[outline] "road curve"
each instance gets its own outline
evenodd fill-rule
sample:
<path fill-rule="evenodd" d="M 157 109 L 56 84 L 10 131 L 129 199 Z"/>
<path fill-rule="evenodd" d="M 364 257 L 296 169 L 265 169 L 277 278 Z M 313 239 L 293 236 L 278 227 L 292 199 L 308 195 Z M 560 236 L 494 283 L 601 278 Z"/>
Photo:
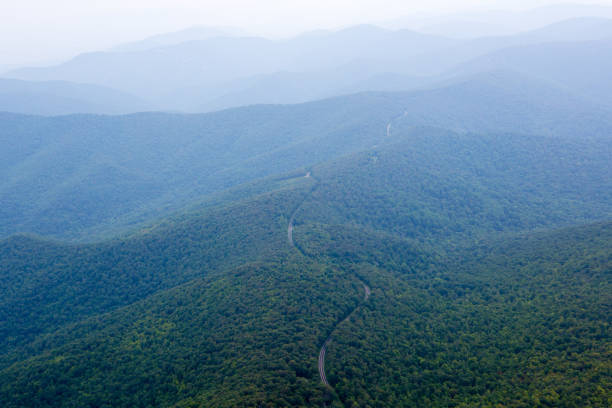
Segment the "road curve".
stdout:
<path fill-rule="evenodd" d="M 328 345 L 331 343 L 333 332 L 337 329 L 339 325 L 349 320 L 352 315 L 358 310 L 361 305 L 361 303 L 354 308 L 344 320 L 334 327 L 330 335 L 323 344 L 320 350 L 318 361 L 318 369 L 321 381 L 326 387 L 331 387 L 326 377 L 325 368 L 325 357 Z M 367 301 L 371 294 L 371 290 L 365 283 L 361 282 L 363 286 L 364 290 L 364 302 Z"/>
<path fill-rule="evenodd" d="M 321 380 L 324 385 L 329 387 L 330 386 L 327 380 L 325 372 L 325 356 L 327 348 L 327 347 L 331 339 L 327 339 L 321 348 L 319 355 L 318 362 L 318 368 Z"/>
<path fill-rule="evenodd" d="M 290 245 L 294 247 L 295 246 L 293 240 L 293 218 L 292 218 L 289 223 L 287 233 L 288 237 L 288 241 Z"/>
<path fill-rule="evenodd" d="M 325 369 L 325 357 L 328 347 L 331 342 L 333 333 L 337 329 L 339 325 L 349 320 L 351 316 L 355 313 L 364 302 L 367 301 L 371 294 L 371 289 L 359 279 L 359 282 L 363 285 L 364 291 L 364 296 L 363 301 L 352 310 L 347 317 L 335 326 L 332 330 L 330 334 L 321 347 L 318 358 L 318 369 L 321 381 L 324 385 L 331 388 L 326 376 Z M 288 242 L 292 247 L 296 248 L 305 255 L 295 244 L 293 239 L 294 219 L 297 212 L 301 206 L 301 203 L 291 215 L 288 223 L 287 232 L 287 236 Z M 304 177 L 309 178 L 311 177 L 311 173 L 309 170 Z M 386 132 L 390 132 L 391 123 L 390 122 Z M 315 190 L 316 186 L 311 192 Z"/>

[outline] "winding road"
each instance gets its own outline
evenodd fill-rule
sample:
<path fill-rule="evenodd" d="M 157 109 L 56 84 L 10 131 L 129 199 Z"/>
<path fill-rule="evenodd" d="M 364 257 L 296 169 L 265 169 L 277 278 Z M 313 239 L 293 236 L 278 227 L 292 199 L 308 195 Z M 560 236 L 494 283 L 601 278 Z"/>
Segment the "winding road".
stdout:
<path fill-rule="evenodd" d="M 293 225 L 295 217 L 302 204 L 306 201 L 306 197 L 302 202 L 293 212 L 289 220 L 287 231 L 287 236 L 289 244 L 293 247 L 296 247 L 293 240 L 293 230 L 294 226 Z M 311 177 L 311 173 L 309 170 L 304 176 L 304 178 L 309 178 Z M 311 194 L 313 190 L 314 192 L 314 187 L 311 191 Z"/>
<path fill-rule="evenodd" d="M 294 247 L 295 247 L 293 240 L 293 216 L 290 220 L 287 231 L 289 244 Z"/>
<path fill-rule="evenodd" d="M 333 334 L 340 325 L 341 324 L 349 320 L 352 315 L 359 309 L 362 304 L 359 304 L 353 309 L 347 317 L 334 327 L 330 335 L 323 344 L 320 350 L 318 361 L 318 369 L 321 381 L 326 386 L 331 387 L 326 377 L 325 368 L 325 357 L 327 348 L 331 342 Z M 361 282 L 364 288 L 364 302 L 368 300 L 368 299 L 371 294 L 371 290 L 365 283 Z"/>
<path fill-rule="evenodd" d="M 321 380 L 323 384 L 329 387 L 330 387 L 330 385 L 327 380 L 325 372 L 325 356 L 328 344 L 330 343 L 331 339 L 327 339 L 326 341 L 321 348 L 319 355 L 318 362 L 318 369 Z"/>
<path fill-rule="evenodd" d="M 364 296 L 363 301 L 358 304 L 348 315 L 345 319 L 340 322 L 333 327 L 331 332 L 321 347 L 318 358 L 318 369 L 321 381 L 324 385 L 331 388 L 326 376 L 325 369 L 325 357 L 327 349 L 332 340 L 333 334 L 341 324 L 349 320 L 352 315 L 368 300 L 371 294 L 371 288 L 359 279 L 359 281 L 362 285 L 364 289 Z M 294 221 L 296 214 L 308 197 L 307 195 L 299 206 L 294 210 L 289 219 L 287 230 L 287 237 L 289 245 L 300 251 L 302 255 L 307 256 L 300 248 L 296 246 L 293 237 Z M 311 177 L 311 173 L 309 170 L 304 177 L 309 178 Z M 311 193 L 317 188 L 316 184 L 310 192 Z M 389 124 L 387 131 L 389 132 L 391 124 Z"/>

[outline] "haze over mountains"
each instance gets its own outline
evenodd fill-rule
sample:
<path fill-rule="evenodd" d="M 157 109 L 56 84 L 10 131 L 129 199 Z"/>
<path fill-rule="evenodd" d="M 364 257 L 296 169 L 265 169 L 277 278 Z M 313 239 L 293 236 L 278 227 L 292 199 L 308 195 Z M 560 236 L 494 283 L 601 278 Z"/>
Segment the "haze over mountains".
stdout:
<path fill-rule="evenodd" d="M 402 90 L 436 86 L 461 74 L 497 70 L 516 71 L 524 75 L 551 82 L 576 94 L 610 106 L 609 89 L 596 86 L 609 69 L 612 31 L 612 14 L 603 9 L 581 8 L 586 16 L 561 19 L 570 12 L 555 8 L 533 10 L 533 21 L 546 21 L 548 25 L 510 34 L 461 39 L 421 33 L 411 30 L 391 30 L 367 25 L 351 27 L 337 31 L 318 31 L 283 40 L 244 36 L 237 30 L 199 27 L 157 36 L 138 42 L 117 46 L 110 50 L 83 54 L 56 66 L 17 69 L 4 73 L 5 77 L 34 82 L 19 94 L 0 90 L 5 99 L 19 99 L 38 91 L 47 108 L 33 106 L 29 112 L 24 106 L 18 112 L 52 114 L 77 113 L 127 113 L 148 110 L 202 112 L 256 103 L 297 103 L 361 91 Z M 94 84 L 132 95 L 143 103 L 120 105 L 101 98 L 98 107 L 86 102 L 97 97 L 95 92 L 81 93 L 82 106 L 70 108 L 64 90 L 58 89 L 56 104 L 44 84 L 36 81 L 65 81 L 80 84 Z M 563 58 L 581 60 L 582 64 L 563 64 Z"/>
<path fill-rule="evenodd" d="M 553 4 L 525 10 L 509 11 L 481 10 L 466 11 L 461 13 L 450 13 L 446 15 L 425 15 L 409 17 L 403 17 L 385 22 L 383 26 L 396 29 L 402 27 L 408 27 L 421 32 L 457 38 L 470 38 L 516 34 L 518 32 L 535 30 L 544 26 L 570 19 L 590 17 L 612 18 L 612 8 L 606 5 L 590 4 L 566 4 Z"/>
<path fill-rule="evenodd" d="M 57 66 L 16 69 L 0 80 L 0 406 L 9 408 L 42 407 L 165 407 L 169 408 L 236 407 L 429 408 L 512 407 L 609 408 L 612 397 L 612 13 L 605 7 L 557 6 L 502 16 L 490 13 L 396 23 L 412 29 L 388 29 L 363 24 L 336 31 L 314 31 L 288 39 L 256 38 L 230 28 L 196 27 L 78 56 Z M 465 24 L 487 20 L 505 27 Z"/>

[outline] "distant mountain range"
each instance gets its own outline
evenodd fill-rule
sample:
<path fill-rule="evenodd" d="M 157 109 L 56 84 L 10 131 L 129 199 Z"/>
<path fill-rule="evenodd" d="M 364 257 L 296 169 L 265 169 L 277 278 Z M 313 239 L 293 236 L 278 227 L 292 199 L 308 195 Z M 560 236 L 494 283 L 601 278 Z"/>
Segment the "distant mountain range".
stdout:
<path fill-rule="evenodd" d="M 188 41 L 199 41 L 216 37 L 246 36 L 247 34 L 240 30 L 235 28 L 223 27 L 216 27 L 196 26 L 179 31 L 151 36 L 142 40 L 128 43 L 121 44 L 111 48 L 110 51 L 129 52 L 146 50 L 159 47 L 169 46 Z"/>
<path fill-rule="evenodd" d="M 462 40 L 404 30 L 393 31 L 371 26 L 357 26 L 335 32 L 324 31 L 306 34 L 287 40 L 275 40 L 227 34 L 229 30 L 196 28 L 151 38 L 138 43 L 124 45 L 108 51 L 84 54 L 57 66 L 19 69 L 5 73 L 6 77 L 35 82 L 22 91 L 5 94 L 2 109 L 15 112 L 52 114 L 86 112 L 133 112 L 148 110 L 202 112 L 258 103 L 297 103 L 361 91 L 399 91 L 434 86 L 466 73 L 505 70 L 546 80 L 593 102 L 611 106 L 609 88 L 604 77 L 611 60 L 612 20 L 599 17 L 582 17 L 559 22 L 527 32 L 505 36 L 493 36 Z M 112 104 L 99 94 L 99 88 L 81 92 L 77 99 L 59 89 L 53 94 L 38 81 L 61 81 L 82 84 L 94 84 L 128 94 L 142 103 Z M 33 94 L 45 95 L 29 109 L 23 101 Z M 16 107 L 11 109 L 11 97 Z"/>

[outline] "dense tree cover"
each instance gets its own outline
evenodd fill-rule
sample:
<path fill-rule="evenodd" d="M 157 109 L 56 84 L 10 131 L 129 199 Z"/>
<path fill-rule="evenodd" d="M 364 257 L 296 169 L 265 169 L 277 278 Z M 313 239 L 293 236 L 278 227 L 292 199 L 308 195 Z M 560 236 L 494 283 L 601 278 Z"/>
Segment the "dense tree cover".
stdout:
<path fill-rule="evenodd" d="M 607 407 L 612 400 L 612 361 L 610 352 L 612 299 L 612 224 L 608 223 L 532 235 L 455 251 L 433 264 L 427 274 L 393 261 L 399 241 L 384 263 L 384 255 L 391 246 L 383 243 L 374 251 L 361 245 L 363 239 L 354 228 L 339 234 L 331 247 L 320 227 L 303 227 L 302 239 L 309 240 L 312 253 L 328 256 L 331 263 L 353 270 L 373 288 L 372 295 L 354 317 L 340 325 L 327 353 L 328 378 L 344 406 L 426 406 L 430 407 L 511 406 Z M 359 262 L 373 252 L 380 254 L 375 265 L 369 266 Z"/>
<path fill-rule="evenodd" d="M 398 99 L 374 95 L 295 106 L 257 106 L 201 115 L 187 115 L 152 113 L 117 116 L 74 115 L 48 118 L 0 113 L 0 142 L 4 147 L 0 152 L 0 236 L 28 232 L 54 237 L 87 240 L 123 231 L 126 227 L 171 213 L 200 201 L 202 197 L 249 181 L 285 173 L 307 165 L 363 149 L 383 137 L 386 123 L 400 111 Z"/>
<path fill-rule="evenodd" d="M 2 406 L 170 406 L 179 401 L 181 406 L 255 406 L 262 401 L 271 406 L 294 406 L 321 405 L 326 391 L 320 387 L 315 363 L 319 345 L 336 322 L 358 301 L 360 294 L 346 273 L 299 257 L 291 257 L 243 265 L 219 277 L 201 279 L 162 293 L 109 315 L 93 318 L 41 339 L 31 347 L 37 356 L 3 370 L 0 400 L 8 402 Z"/>
<path fill-rule="evenodd" d="M 452 241 L 457 242 L 489 234 L 564 225 L 612 218 L 612 145 L 606 140 L 577 141 L 505 134 L 483 136 L 459 134 L 441 130 L 402 129 L 400 123 L 396 134 L 392 135 L 396 143 L 353 155 L 315 168 L 314 172 L 320 180 L 320 185 L 296 216 L 296 223 L 317 221 L 326 224 L 348 224 L 394 233 L 405 237 L 429 242 Z"/>
<path fill-rule="evenodd" d="M 0 236 L 28 232 L 64 239 L 91 241 L 112 235 L 129 227 L 172 212 L 201 200 L 203 196 L 240 184 L 338 158 L 344 155 L 396 142 L 403 126 L 432 126 L 479 133 L 510 132 L 571 138 L 582 140 L 592 137 L 608 138 L 612 131 L 612 120 L 609 112 L 596 109 L 536 81 L 510 75 L 473 77 L 435 90 L 404 93 L 365 93 L 292 106 L 254 106 L 201 115 L 151 113 L 120 116 L 76 115 L 48 118 L 10 114 L 0 114 Z M 478 151 L 474 151 L 473 161 L 481 160 Z"/>
<path fill-rule="evenodd" d="M 284 181 L 286 185 L 278 190 L 226 206 L 188 213 L 149 227 L 125 239 L 85 245 L 65 245 L 18 236 L 0 242 L 0 349 L 3 353 L 31 337 L 64 324 L 135 302 L 157 292 L 215 272 L 276 253 L 286 245 L 282 232 L 288 215 L 303 197 L 312 181 L 303 178 Z"/>
<path fill-rule="evenodd" d="M 322 406 L 325 400 L 333 406 L 542 406 L 608 406 L 610 395 L 609 323 L 612 259 L 609 244 L 612 237 L 612 223 L 537 234 L 456 251 L 451 256 L 420 259 L 415 246 L 404 240 L 351 228 L 302 226 L 296 238 L 309 241 L 307 256 L 292 252 L 198 279 L 109 314 L 94 317 L 38 338 L 25 351 L 31 356 L 1 370 L 0 397 L 9 406 Z M 319 345 L 333 329 L 334 336 L 327 355 L 328 377 L 335 390 L 326 390 L 320 385 L 315 363 Z M 373 289 L 371 297 L 345 322 L 344 318 L 364 296 L 358 280 L 366 281 Z M 324 234 L 335 235 L 331 246 Z"/>
<path fill-rule="evenodd" d="M 487 137 L 402 128 L 394 143 L 314 168 L 264 180 L 210 198 L 204 207 L 155 224 L 129 236 L 95 244 L 68 245 L 20 236 L 0 242 L 0 401 L 4 407 L 139 406 L 145 407 L 316 406 L 568 406 L 606 407 L 611 403 L 610 324 L 612 281 L 612 224 L 607 222 L 536 234 L 533 230 L 611 218 L 610 145 L 602 140 L 569 141 L 508 135 Z M 332 333 L 325 366 L 332 390 L 321 385 L 317 370 L 318 349 Z M 287 223 L 293 218 L 295 247 L 287 243 Z M 364 302 L 361 281 L 369 285 L 373 294 Z"/>

